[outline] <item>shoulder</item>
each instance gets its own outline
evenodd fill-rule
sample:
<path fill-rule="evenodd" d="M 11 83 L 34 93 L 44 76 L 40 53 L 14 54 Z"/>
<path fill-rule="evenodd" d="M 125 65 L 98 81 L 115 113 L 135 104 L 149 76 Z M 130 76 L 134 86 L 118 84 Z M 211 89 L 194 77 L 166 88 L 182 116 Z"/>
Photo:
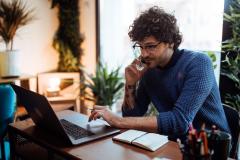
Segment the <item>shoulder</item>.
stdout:
<path fill-rule="evenodd" d="M 189 51 L 185 52 L 186 56 L 185 54 L 186 59 L 190 59 L 189 60 L 185 67 L 183 71 L 186 77 L 186 79 L 195 79 L 192 81 L 199 82 L 199 84 L 203 84 L 203 82 L 207 82 L 204 84 L 208 84 L 210 87 L 215 79 L 214 76 L 214 70 L 212 62 L 210 58 L 207 54 L 201 52 L 193 51 Z"/>
<path fill-rule="evenodd" d="M 210 60 L 210 57 L 206 54 L 200 51 L 195 51 L 184 49 L 183 50 L 182 48 L 181 53 L 183 56 L 183 57 L 188 58 L 197 59 L 208 60 L 206 61 Z"/>
<path fill-rule="evenodd" d="M 206 54 L 202 52 L 197 51 L 193 51 L 184 49 L 182 52 L 182 59 L 183 57 L 184 61 L 189 62 L 189 65 L 212 65 L 212 63 L 210 57 Z"/>

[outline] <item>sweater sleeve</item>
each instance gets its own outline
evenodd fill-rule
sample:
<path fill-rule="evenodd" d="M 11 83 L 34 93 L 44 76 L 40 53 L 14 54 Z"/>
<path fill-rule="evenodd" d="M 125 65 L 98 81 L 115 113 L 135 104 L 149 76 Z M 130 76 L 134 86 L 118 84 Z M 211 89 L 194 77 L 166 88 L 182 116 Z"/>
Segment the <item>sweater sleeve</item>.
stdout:
<path fill-rule="evenodd" d="M 149 102 L 150 104 L 150 98 L 149 98 L 144 85 L 144 80 L 143 78 L 140 82 L 138 87 L 136 91 L 135 100 L 135 105 L 133 109 L 125 109 L 128 107 L 122 106 L 122 113 L 123 117 L 130 116 L 143 116 L 146 112 L 148 108 Z"/>
<path fill-rule="evenodd" d="M 159 133 L 171 135 L 182 133 L 186 133 L 188 129 L 189 125 L 193 120 L 195 116 L 205 101 L 207 97 L 210 93 L 213 86 L 213 83 L 215 79 L 211 60 L 208 56 L 203 54 L 199 54 L 189 63 L 184 72 L 185 77 L 183 87 L 179 96 L 172 110 L 167 112 L 161 112 L 157 117 L 158 129 Z"/>

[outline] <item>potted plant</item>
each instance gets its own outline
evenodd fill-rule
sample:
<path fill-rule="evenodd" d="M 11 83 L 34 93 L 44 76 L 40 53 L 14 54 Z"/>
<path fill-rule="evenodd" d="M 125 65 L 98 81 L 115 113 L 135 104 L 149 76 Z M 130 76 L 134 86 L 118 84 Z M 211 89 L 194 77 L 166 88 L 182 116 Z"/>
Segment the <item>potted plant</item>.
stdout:
<path fill-rule="evenodd" d="M 240 65 L 240 28 L 239 30 L 240 22 L 240 14 L 239 10 L 240 2 L 239 0 L 233 0 L 230 6 L 229 14 L 225 13 L 224 14 L 224 20 L 230 24 L 232 36 L 231 38 L 224 41 L 222 47 L 224 58 L 221 65 L 221 75 L 227 80 L 228 84 L 229 85 L 234 86 L 229 90 L 225 91 L 223 94 L 223 102 L 240 111 L 240 78 L 239 80 L 240 74 L 240 69 L 239 71 Z"/>
<path fill-rule="evenodd" d="M 34 19 L 32 15 L 33 9 L 27 9 L 25 3 L 22 2 L 24 1 L 18 0 L 1 0 L 0 3 L 0 40 L 4 42 L 6 47 L 5 51 L 0 51 L 0 77 L 18 76 L 18 71 L 16 63 L 17 58 L 18 54 L 18 50 L 14 50 L 13 47 L 13 42 L 17 32 L 22 26 L 24 26 Z"/>
<path fill-rule="evenodd" d="M 101 63 L 97 65 L 96 75 L 92 76 L 87 74 L 86 82 L 85 87 L 86 85 L 86 88 L 90 89 L 91 93 L 87 93 L 85 99 L 92 101 L 94 101 L 94 103 L 98 105 L 109 106 L 110 109 L 112 109 L 112 105 L 121 97 L 124 84 L 122 80 L 122 77 L 119 76 L 119 71 L 120 67 L 114 70 L 114 69 L 109 72 L 107 68 L 107 65 L 102 65 Z"/>
<path fill-rule="evenodd" d="M 226 55 L 226 57 L 224 61 L 222 62 L 222 66 L 221 75 L 222 75 L 228 78 L 234 83 L 235 87 L 236 93 L 225 93 L 224 98 L 224 103 L 231 106 L 232 107 L 239 111 L 240 111 L 240 78 L 239 80 L 240 72 L 240 53 L 239 53 L 236 55 L 232 56 Z"/>

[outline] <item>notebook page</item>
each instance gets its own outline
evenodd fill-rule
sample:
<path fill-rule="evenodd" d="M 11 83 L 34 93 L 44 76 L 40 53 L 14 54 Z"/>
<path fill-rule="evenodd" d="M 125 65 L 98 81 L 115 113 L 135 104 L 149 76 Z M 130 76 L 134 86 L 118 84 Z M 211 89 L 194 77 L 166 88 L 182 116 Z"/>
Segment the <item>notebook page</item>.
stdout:
<path fill-rule="evenodd" d="M 136 139 L 132 142 L 133 144 L 146 149 L 153 151 L 157 150 L 159 148 L 168 142 L 168 137 L 166 136 L 153 133 L 147 133 L 149 134 L 145 134 L 145 135 L 140 137 Z"/>
<path fill-rule="evenodd" d="M 118 140 L 123 142 L 130 143 L 137 138 L 147 133 L 143 131 L 133 130 L 129 130 L 127 131 L 126 131 L 118 135 L 113 137 L 113 140 Z"/>

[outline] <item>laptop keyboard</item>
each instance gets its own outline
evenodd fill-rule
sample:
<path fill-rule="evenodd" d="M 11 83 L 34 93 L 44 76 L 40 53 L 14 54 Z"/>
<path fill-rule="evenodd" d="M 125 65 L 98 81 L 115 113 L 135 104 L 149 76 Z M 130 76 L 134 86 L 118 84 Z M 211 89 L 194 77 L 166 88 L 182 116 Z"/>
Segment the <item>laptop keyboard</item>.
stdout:
<path fill-rule="evenodd" d="M 75 140 L 89 136 L 94 135 L 92 132 L 88 131 L 85 129 L 66 120 L 65 119 L 61 119 L 60 121 L 64 129 L 68 135 L 72 136 Z"/>

